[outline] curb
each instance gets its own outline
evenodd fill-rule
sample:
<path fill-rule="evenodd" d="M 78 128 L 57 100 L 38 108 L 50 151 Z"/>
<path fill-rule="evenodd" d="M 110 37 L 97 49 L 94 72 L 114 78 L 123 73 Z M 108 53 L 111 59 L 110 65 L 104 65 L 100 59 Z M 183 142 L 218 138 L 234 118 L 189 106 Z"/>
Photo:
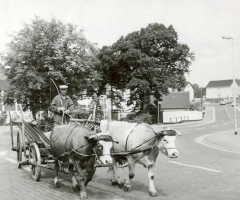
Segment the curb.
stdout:
<path fill-rule="evenodd" d="M 197 143 L 208 147 L 211 148 L 227 152 L 231 153 L 240 154 L 240 151 L 235 149 L 232 149 L 228 147 L 222 147 L 224 146 L 214 144 L 206 141 L 205 139 L 206 137 L 218 134 L 225 133 L 230 131 L 234 131 L 233 130 L 229 130 L 227 131 L 220 132 L 209 134 L 203 135 L 195 139 L 195 140 Z"/>

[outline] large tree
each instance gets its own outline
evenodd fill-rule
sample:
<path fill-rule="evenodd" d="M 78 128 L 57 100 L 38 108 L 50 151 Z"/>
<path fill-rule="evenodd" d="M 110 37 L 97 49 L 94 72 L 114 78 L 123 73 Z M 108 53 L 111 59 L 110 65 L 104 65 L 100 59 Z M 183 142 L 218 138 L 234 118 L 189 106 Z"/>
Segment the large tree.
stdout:
<path fill-rule="evenodd" d="M 154 23 L 155 24 L 150 24 L 145 28 L 143 28 L 139 31 L 133 32 L 124 37 L 122 36 L 117 42 L 110 46 L 106 46 L 101 49 L 98 57 L 102 63 L 96 67 L 98 71 L 102 76 L 102 83 L 99 88 L 103 90 L 105 85 L 108 84 L 117 89 L 131 89 L 131 94 L 129 104 L 135 104 L 135 109 L 137 110 L 144 111 L 149 102 L 149 96 L 153 94 L 157 101 L 165 94 L 168 94 L 168 89 L 178 90 L 182 88 L 186 81 L 184 75 L 189 72 L 189 67 L 194 59 L 194 55 L 186 44 L 182 44 L 178 42 L 178 37 L 177 33 L 172 26 L 166 27 L 162 24 Z"/>
<path fill-rule="evenodd" d="M 12 41 L 7 45 L 8 50 L 1 54 L 1 60 L 11 68 L 4 71 L 10 84 L 10 89 L 7 95 L 6 103 L 12 104 L 15 99 L 23 105 L 24 110 L 29 109 L 35 113 L 40 110 L 45 110 L 49 107 L 51 100 L 57 93 L 54 83 L 58 85 L 64 84 L 69 85 L 68 94 L 70 95 L 82 93 L 86 88 L 89 91 L 93 92 L 96 87 L 98 76 L 93 70 L 93 66 L 98 62 L 95 55 L 96 55 L 97 51 L 91 43 L 87 41 L 83 34 L 83 31 L 77 29 L 77 27 L 71 24 L 64 24 L 54 18 L 48 21 L 35 17 L 31 24 L 25 24 L 22 30 L 12 35 Z"/>

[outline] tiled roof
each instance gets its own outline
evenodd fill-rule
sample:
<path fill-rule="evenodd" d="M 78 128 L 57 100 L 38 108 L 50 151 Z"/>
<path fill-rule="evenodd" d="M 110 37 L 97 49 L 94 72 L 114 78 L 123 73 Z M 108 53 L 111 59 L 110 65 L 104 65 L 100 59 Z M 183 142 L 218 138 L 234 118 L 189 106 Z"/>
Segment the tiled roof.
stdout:
<path fill-rule="evenodd" d="M 162 109 L 186 109 L 190 107 L 190 101 L 189 92 L 172 92 L 162 98 L 163 100 L 161 106 Z"/>
<path fill-rule="evenodd" d="M 233 81 L 234 80 L 218 80 L 216 81 L 210 81 L 206 87 L 208 88 L 221 87 L 230 87 L 232 85 Z"/>

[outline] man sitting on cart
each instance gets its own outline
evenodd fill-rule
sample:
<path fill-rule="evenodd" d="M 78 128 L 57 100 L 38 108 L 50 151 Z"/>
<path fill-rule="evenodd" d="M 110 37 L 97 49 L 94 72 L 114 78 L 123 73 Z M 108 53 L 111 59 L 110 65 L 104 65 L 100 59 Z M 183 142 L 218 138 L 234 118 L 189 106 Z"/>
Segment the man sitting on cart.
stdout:
<path fill-rule="evenodd" d="M 54 114 L 53 121 L 54 119 L 54 126 L 57 126 L 63 124 L 68 124 L 70 120 L 70 116 L 69 115 L 72 110 L 73 110 L 74 106 L 72 99 L 68 96 L 66 95 L 68 86 L 66 85 L 61 85 L 59 86 L 60 92 L 60 94 L 56 96 L 55 97 L 52 102 L 50 109 Z"/>

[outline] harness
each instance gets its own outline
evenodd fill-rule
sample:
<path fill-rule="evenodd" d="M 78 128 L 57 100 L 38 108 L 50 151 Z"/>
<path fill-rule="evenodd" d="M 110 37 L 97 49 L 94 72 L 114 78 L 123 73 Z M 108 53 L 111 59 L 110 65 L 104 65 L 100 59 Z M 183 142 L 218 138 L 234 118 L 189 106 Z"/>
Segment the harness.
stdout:
<path fill-rule="evenodd" d="M 99 161 L 99 158 L 95 150 L 93 149 L 94 154 L 84 154 L 77 151 L 78 150 L 88 145 L 89 144 L 91 143 L 89 142 L 75 149 L 69 150 L 71 151 L 66 151 L 66 144 L 69 137 L 72 133 L 75 128 L 79 126 L 77 125 L 75 126 L 74 126 L 68 135 L 66 140 L 65 142 L 64 149 L 64 153 L 63 153 L 56 158 L 54 159 L 57 160 L 61 157 L 63 157 L 72 153 L 73 152 L 77 154 L 86 158 L 88 157 L 95 156 L 97 161 L 98 159 Z M 112 140 L 111 136 L 105 137 L 107 136 L 103 137 L 99 136 L 97 141 L 101 140 L 106 141 L 107 141 L 111 140 L 113 144 L 114 142 L 114 140 Z"/>
<path fill-rule="evenodd" d="M 154 130 L 154 133 L 156 135 L 143 143 L 137 146 L 130 150 L 130 152 L 134 152 L 136 151 L 136 153 L 140 153 L 141 152 L 135 150 L 138 150 L 136 149 L 142 146 L 147 143 L 153 139 L 157 137 L 168 135 L 169 136 L 175 136 L 176 134 L 176 132 L 171 130 L 164 130 L 156 133 Z M 162 140 L 160 143 L 162 147 L 162 149 L 166 150 L 167 153 L 167 150 L 174 149 L 178 149 L 175 147 L 166 147 L 164 143 L 163 142 Z M 127 142 L 130 135 L 133 131 L 136 126 L 136 124 L 132 129 L 127 136 L 125 146 L 125 151 L 127 151 Z M 142 149 L 142 152 L 152 149 L 153 147 L 157 147 L 157 149 L 161 150 L 158 146 L 154 145 L 150 147 L 143 150 Z M 128 153 L 127 153 L 126 155 L 132 155 Z M 163 133 L 165 132 L 165 134 L 161 134 Z"/>

